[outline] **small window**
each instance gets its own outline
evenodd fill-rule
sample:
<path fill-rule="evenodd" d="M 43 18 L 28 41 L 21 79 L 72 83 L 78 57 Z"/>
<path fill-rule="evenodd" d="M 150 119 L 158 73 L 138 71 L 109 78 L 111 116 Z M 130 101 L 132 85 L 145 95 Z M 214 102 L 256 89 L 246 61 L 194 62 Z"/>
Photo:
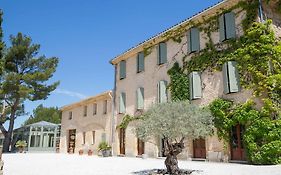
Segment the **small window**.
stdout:
<path fill-rule="evenodd" d="M 144 108 L 144 88 L 141 87 L 137 89 L 136 96 L 137 110 L 145 109 Z"/>
<path fill-rule="evenodd" d="M 194 27 L 193 27 L 188 31 L 187 35 L 187 39 L 188 43 L 187 41 L 188 45 L 187 43 L 188 49 L 188 53 L 191 53 L 196 52 L 200 50 L 200 33 L 198 28 Z"/>
<path fill-rule="evenodd" d="M 126 93 L 122 92 L 119 97 L 119 112 L 120 114 L 124 114 L 126 111 Z"/>
<path fill-rule="evenodd" d="M 137 59 L 137 73 L 143 72 L 144 70 L 144 52 L 140 52 L 139 54 L 138 52 Z"/>
<path fill-rule="evenodd" d="M 236 37 L 235 20 L 235 14 L 233 12 L 229 12 L 224 14 L 219 17 L 219 24 L 220 40 L 221 42 L 229 39 L 234 38 Z"/>
<path fill-rule="evenodd" d="M 228 61 L 230 62 L 226 62 L 223 66 L 223 73 L 224 89 L 224 93 L 226 94 L 238 92 L 241 90 L 240 83 L 239 73 L 237 67 L 237 62 L 233 61 Z"/>
<path fill-rule="evenodd" d="M 83 116 L 86 117 L 87 115 L 87 106 L 84 106 L 83 112 Z"/>
<path fill-rule="evenodd" d="M 158 103 L 164 103 L 168 101 L 167 90 L 167 81 L 166 81 L 162 80 L 164 81 L 160 81 L 157 86 L 158 92 Z"/>
<path fill-rule="evenodd" d="M 127 78 L 126 77 L 126 62 L 127 61 L 123 60 L 119 63 L 120 65 L 120 71 L 119 69 L 120 73 L 120 80 Z"/>
<path fill-rule="evenodd" d="M 97 103 L 94 103 L 93 106 L 93 115 L 96 115 L 97 113 Z"/>
<path fill-rule="evenodd" d="M 103 109 L 103 114 L 107 114 L 107 100 L 104 100 Z"/>
<path fill-rule="evenodd" d="M 82 139 L 82 144 L 85 144 L 86 142 L 86 132 L 81 133 L 83 134 Z"/>
<path fill-rule="evenodd" d="M 71 120 L 72 120 L 72 110 L 71 112 L 70 110 L 68 119 Z"/>
<path fill-rule="evenodd" d="M 92 131 L 92 144 L 95 144 L 95 131 Z"/>
<path fill-rule="evenodd" d="M 193 100 L 202 98 L 202 90 L 201 81 L 201 77 L 199 73 L 200 72 L 191 72 L 189 76 L 189 80 L 190 92 L 190 99 Z"/>
<path fill-rule="evenodd" d="M 159 65 L 163 64 L 167 62 L 167 47 L 166 43 L 162 42 L 157 46 L 158 52 L 158 65 Z"/>

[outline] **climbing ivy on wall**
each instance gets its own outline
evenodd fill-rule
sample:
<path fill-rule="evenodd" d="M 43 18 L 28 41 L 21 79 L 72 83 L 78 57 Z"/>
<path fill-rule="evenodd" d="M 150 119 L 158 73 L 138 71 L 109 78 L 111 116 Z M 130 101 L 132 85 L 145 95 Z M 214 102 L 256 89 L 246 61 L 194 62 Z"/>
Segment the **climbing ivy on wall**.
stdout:
<path fill-rule="evenodd" d="M 277 164 L 281 163 L 281 123 L 281 119 L 272 120 L 272 118 L 263 110 L 259 111 L 253 108 L 254 104 L 251 100 L 243 104 L 235 104 L 231 101 L 223 99 L 215 99 L 209 106 L 213 116 L 214 116 L 214 122 L 217 129 L 217 133 L 219 138 L 224 140 L 226 144 L 230 143 L 230 134 L 231 128 L 239 124 L 245 126 L 245 132 L 243 135 L 243 143 L 247 151 L 247 156 L 250 162 L 254 164 Z"/>
<path fill-rule="evenodd" d="M 178 63 L 176 61 L 173 66 L 168 72 L 168 74 L 170 77 L 171 82 L 168 87 L 170 89 L 172 101 L 182 101 L 189 100 L 189 89 L 186 87 L 189 87 L 189 82 L 187 77 L 186 74 L 183 73 Z"/>

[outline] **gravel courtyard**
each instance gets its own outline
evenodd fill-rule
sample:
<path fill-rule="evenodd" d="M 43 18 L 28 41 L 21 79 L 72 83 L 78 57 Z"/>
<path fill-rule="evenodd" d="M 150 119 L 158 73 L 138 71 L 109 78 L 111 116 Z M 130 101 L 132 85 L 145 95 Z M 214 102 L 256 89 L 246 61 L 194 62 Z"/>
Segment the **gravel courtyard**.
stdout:
<path fill-rule="evenodd" d="M 61 154 L 44 154 L 31 153 L 27 154 L 3 154 L 4 166 L 4 175 L 116 175 L 139 174 L 133 173 L 149 169 L 164 168 L 164 159 L 146 159 L 122 157 L 113 157 L 105 158 L 94 156 L 85 156 Z M 179 161 L 179 167 L 186 169 L 201 170 L 200 175 L 272 175 L 281 175 L 281 165 L 277 166 L 256 166 L 236 164 L 215 163 L 188 161 Z"/>

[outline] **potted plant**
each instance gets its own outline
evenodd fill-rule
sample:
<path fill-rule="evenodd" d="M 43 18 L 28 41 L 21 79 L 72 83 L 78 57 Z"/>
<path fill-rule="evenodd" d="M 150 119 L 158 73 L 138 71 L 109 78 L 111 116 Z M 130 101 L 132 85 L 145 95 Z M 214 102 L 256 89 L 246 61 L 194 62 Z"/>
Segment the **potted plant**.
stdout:
<path fill-rule="evenodd" d="M 98 147 L 98 150 L 102 152 L 102 156 L 105 157 L 111 156 L 110 155 L 111 151 L 111 147 L 108 143 L 103 141 L 103 142 L 100 143 Z"/>
<path fill-rule="evenodd" d="M 88 156 L 92 156 L 93 154 L 93 152 L 90 148 L 88 151 Z"/>
<path fill-rule="evenodd" d="M 18 152 L 23 153 L 24 150 L 27 145 L 26 141 L 22 140 L 18 140 L 16 143 L 16 148 L 20 151 Z"/>
<path fill-rule="evenodd" d="M 83 151 L 84 152 L 81 148 L 79 151 L 79 155 L 83 155 Z"/>

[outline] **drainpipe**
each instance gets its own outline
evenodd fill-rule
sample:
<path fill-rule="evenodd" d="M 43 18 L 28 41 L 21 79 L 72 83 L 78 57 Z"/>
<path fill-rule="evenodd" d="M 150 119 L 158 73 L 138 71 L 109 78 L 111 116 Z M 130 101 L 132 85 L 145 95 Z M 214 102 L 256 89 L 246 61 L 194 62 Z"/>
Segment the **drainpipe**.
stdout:
<path fill-rule="evenodd" d="M 115 105 L 116 107 L 115 103 L 116 99 L 115 101 L 116 97 L 116 81 L 117 67 L 118 66 L 114 65 L 114 86 L 111 98 L 112 98 L 112 114 L 111 129 L 111 139 L 112 155 L 114 155 L 114 150 L 113 143 L 115 143 Z"/>
<path fill-rule="evenodd" d="M 264 23 L 263 11 L 262 6 L 262 0 L 259 0 L 259 14 L 260 22 L 263 23 Z"/>

